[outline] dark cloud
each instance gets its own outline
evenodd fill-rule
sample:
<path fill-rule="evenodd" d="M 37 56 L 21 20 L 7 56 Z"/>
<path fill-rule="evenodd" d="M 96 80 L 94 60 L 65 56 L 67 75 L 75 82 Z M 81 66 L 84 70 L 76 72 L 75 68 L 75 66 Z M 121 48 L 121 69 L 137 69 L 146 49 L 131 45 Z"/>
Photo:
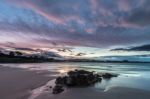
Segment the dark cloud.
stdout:
<path fill-rule="evenodd" d="M 79 53 L 75 56 L 85 56 L 87 54 L 85 53 Z"/>
<path fill-rule="evenodd" d="M 50 57 L 54 58 L 52 57 L 58 58 L 62 58 L 64 57 L 54 52 L 48 51 L 44 51 L 40 53 L 41 56 L 45 56 L 50 58 Z"/>
<path fill-rule="evenodd" d="M 150 17 L 149 19 L 150 15 L 150 8 L 149 4 L 150 6 L 150 1 L 148 0 L 143 0 L 143 5 L 140 6 L 140 7 L 133 9 L 130 13 L 129 11 L 129 16 L 127 17 L 125 21 L 130 24 L 133 24 L 141 26 L 146 26 L 150 25 Z"/>
<path fill-rule="evenodd" d="M 150 10 L 147 11 L 143 9 L 139 9 L 139 10 L 133 12 L 132 15 L 129 16 L 127 20 L 127 22 L 131 23 L 132 24 L 136 24 L 141 26 L 145 26 L 150 25 L 150 17 L 149 19 L 150 15 Z"/>
<path fill-rule="evenodd" d="M 15 50 L 24 51 L 36 51 L 36 50 L 29 48 L 14 48 Z"/>
<path fill-rule="evenodd" d="M 74 52 L 70 49 L 64 48 L 62 49 L 58 49 L 59 52 L 71 52 L 69 53 Z"/>
<path fill-rule="evenodd" d="M 150 44 L 146 45 L 138 46 L 134 47 L 122 48 L 112 49 L 112 51 L 150 51 Z"/>
<path fill-rule="evenodd" d="M 96 54 L 94 53 L 89 53 L 92 54 Z"/>

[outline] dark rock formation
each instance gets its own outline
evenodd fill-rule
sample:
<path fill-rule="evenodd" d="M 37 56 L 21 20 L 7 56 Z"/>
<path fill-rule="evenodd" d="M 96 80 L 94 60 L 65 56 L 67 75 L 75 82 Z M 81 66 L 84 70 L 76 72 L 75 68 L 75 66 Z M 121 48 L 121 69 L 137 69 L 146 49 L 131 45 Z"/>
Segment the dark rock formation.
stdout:
<path fill-rule="evenodd" d="M 104 79 L 109 79 L 113 77 L 117 77 L 119 75 L 115 74 L 105 73 L 101 75 Z"/>
<path fill-rule="evenodd" d="M 96 74 L 95 74 L 92 72 L 87 71 L 83 70 L 77 70 L 73 71 L 69 71 L 67 74 L 67 76 L 61 77 L 59 77 L 57 78 L 55 83 L 57 84 L 61 84 L 67 86 L 73 87 L 74 86 L 88 86 L 93 84 L 97 82 L 100 82 L 102 80 L 100 76 Z"/>
<path fill-rule="evenodd" d="M 53 89 L 53 94 L 58 94 L 64 91 L 63 86 L 61 85 L 56 85 Z"/>
<path fill-rule="evenodd" d="M 112 74 L 108 73 L 98 74 L 96 73 L 83 70 L 76 70 L 72 71 L 69 71 L 66 76 L 56 78 L 55 84 L 57 85 L 53 88 L 53 94 L 57 94 L 62 92 L 63 91 L 65 90 L 62 88 L 67 87 L 84 87 L 92 85 L 98 82 L 101 82 L 103 77 L 103 79 L 109 79 L 113 77 L 117 77 L 117 75 Z"/>

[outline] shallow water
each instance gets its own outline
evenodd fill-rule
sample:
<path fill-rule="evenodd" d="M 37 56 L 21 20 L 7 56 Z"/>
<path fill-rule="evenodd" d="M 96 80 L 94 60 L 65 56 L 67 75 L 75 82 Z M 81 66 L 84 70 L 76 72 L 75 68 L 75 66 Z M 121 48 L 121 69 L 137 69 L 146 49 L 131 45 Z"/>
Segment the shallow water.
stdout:
<path fill-rule="evenodd" d="M 98 89 L 96 90 L 100 90 L 102 89 L 106 91 L 111 88 L 114 87 L 118 86 L 121 87 L 126 87 L 142 89 L 146 90 L 150 90 L 150 64 L 148 63 L 93 63 L 85 62 L 81 63 L 73 62 L 68 63 L 64 62 L 66 63 L 35 63 L 17 64 L 2 64 L 0 65 L 12 67 L 23 68 L 31 70 L 44 70 L 60 72 L 62 74 L 63 74 L 70 70 L 77 69 L 83 69 L 91 71 L 102 72 L 116 73 L 119 74 L 119 77 L 113 78 L 110 80 L 104 80 L 100 83 L 95 84 L 94 88 Z"/>

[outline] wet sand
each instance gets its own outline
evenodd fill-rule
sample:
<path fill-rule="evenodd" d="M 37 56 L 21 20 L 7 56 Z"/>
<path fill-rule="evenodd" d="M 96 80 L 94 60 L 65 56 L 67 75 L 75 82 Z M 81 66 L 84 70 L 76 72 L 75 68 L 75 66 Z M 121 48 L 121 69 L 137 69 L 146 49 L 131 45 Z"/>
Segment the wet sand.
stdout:
<path fill-rule="evenodd" d="M 50 76 L 51 77 L 46 76 L 47 74 L 50 75 L 57 74 L 55 73 L 45 71 L 41 71 L 37 73 L 37 71 L 28 71 L 23 69 L 4 67 L 0 66 L 0 99 L 27 99 L 31 96 L 31 92 L 36 89 L 42 87 L 40 86 L 45 86 L 46 83 L 51 80 L 55 78 L 56 77 Z M 143 90 L 131 88 L 117 87 L 111 88 L 111 89 L 107 91 L 101 90 L 96 89 L 92 87 L 88 87 L 90 88 L 72 88 L 68 89 L 61 93 L 56 95 L 51 94 L 50 90 L 45 93 L 44 92 L 39 95 L 33 99 L 149 99 L 150 95 L 150 91 Z"/>
<path fill-rule="evenodd" d="M 101 90 L 100 92 L 100 90 L 96 90 L 92 88 L 73 88 L 66 91 L 60 94 L 56 95 L 51 95 L 50 93 L 44 94 L 40 96 L 37 98 L 35 99 L 149 99 L 150 95 L 150 91 L 141 90 L 137 89 L 127 88 L 120 87 L 116 87 L 114 88 L 113 88 L 105 92 Z"/>
<path fill-rule="evenodd" d="M 45 75 L 49 74 L 47 75 L 53 74 L 55 73 L 52 73 L 44 71 L 38 72 L 38 73 L 34 71 L 28 71 L 23 69 L 13 68 L 6 67 L 0 66 L 0 99 L 27 99 L 30 95 L 31 90 L 36 89 L 36 88 L 44 85 L 50 80 L 54 79 L 54 77 L 49 77 Z"/>

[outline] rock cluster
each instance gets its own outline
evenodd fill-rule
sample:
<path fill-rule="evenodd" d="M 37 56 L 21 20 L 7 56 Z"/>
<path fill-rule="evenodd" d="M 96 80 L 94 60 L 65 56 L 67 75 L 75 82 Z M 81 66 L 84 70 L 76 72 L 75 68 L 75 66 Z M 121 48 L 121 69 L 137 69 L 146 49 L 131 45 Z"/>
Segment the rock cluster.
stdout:
<path fill-rule="evenodd" d="M 104 73 L 100 75 L 104 78 L 102 79 L 109 79 L 113 77 L 117 77 L 119 75 L 116 74 Z"/>
<path fill-rule="evenodd" d="M 92 72 L 87 71 L 83 70 L 74 70 L 76 71 L 71 71 L 67 73 L 67 76 L 62 77 L 58 77 L 56 80 L 56 84 L 59 84 L 72 87 L 77 86 L 88 86 L 93 84 L 97 82 L 100 82 L 102 80 L 100 76 L 96 74 L 95 74 Z"/>
<path fill-rule="evenodd" d="M 62 88 L 67 87 L 84 87 L 92 85 L 98 82 L 101 82 L 103 78 L 104 79 L 109 79 L 113 77 L 117 77 L 117 75 L 111 74 L 110 73 L 98 74 L 96 73 L 83 70 L 76 70 L 72 71 L 69 71 L 66 76 L 56 78 L 55 84 L 57 85 L 53 88 L 53 94 L 57 94 L 62 92 L 63 91 L 65 90 Z"/>
<path fill-rule="evenodd" d="M 58 94 L 64 91 L 63 86 L 61 85 L 56 85 L 53 89 L 53 94 Z"/>

